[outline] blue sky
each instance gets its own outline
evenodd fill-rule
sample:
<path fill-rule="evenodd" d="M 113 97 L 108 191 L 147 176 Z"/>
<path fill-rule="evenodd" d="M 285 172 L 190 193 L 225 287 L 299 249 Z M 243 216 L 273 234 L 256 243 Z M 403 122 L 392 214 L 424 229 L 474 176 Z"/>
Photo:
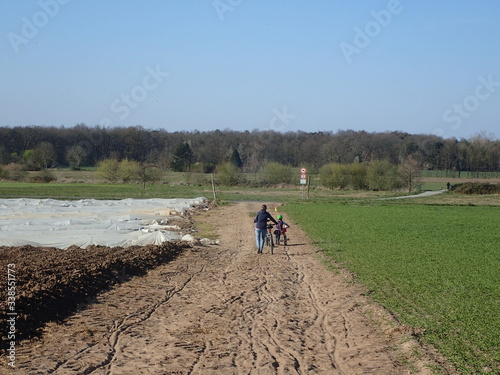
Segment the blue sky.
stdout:
<path fill-rule="evenodd" d="M 147 129 L 199 131 L 221 130 L 332 131 L 351 129 L 378 132 L 397 130 L 422 134 L 437 134 L 446 138 L 468 138 L 482 131 L 498 139 L 500 131 L 500 2 L 496 0 L 462 1 L 399 0 L 371 1 L 334 0 L 302 1 L 242 0 L 28 0 L 3 0 L 0 4 L 0 126 L 46 125 L 70 127 L 80 123 L 110 127 L 140 125 Z"/>

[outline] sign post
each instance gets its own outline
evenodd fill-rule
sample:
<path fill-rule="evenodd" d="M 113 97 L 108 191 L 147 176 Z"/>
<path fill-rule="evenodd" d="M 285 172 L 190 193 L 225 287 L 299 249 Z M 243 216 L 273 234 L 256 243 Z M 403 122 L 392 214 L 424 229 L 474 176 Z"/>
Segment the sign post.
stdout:
<path fill-rule="evenodd" d="M 304 185 L 308 184 L 307 183 L 307 169 L 305 168 L 301 168 L 300 171 L 300 183 L 302 187 L 302 199 L 304 199 Z"/>

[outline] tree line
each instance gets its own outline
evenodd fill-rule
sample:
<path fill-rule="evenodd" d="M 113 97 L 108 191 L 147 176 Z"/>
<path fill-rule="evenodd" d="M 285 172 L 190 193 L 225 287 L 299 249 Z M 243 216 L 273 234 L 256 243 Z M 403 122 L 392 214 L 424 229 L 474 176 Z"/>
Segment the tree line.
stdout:
<path fill-rule="evenodd" d="M 95 166 L 107 159 L 136 161 L 142 165 L 154 166 L 163 170 L 167 169 L 202 172 L 213 172 L 216 167 L 228 162 L 235 164 L 242 172 L 257 173 L 268 163 L 277 163 L 292 167 L 306 167 L 312 172 L 318 172 L 326 164 L 366 164 L 376 161 L 386 161 L 394 165 L 402 165 L 409 157 L 423 169 L 465 172 L 500 172 L 500 141 L 482 134 L 467 139 L 443 138 L 436 135 L 411 134 L 399 131 L 387 132 L 373 132 L 346 130 L 334 132 L 288 132 L 282 133 L 268 130 L 238 131 L 227 130 L 178 132 L 145 129 L 139 126 L 110 128 L 79 124 L 72 127 L 46 127 L 40 126 L 0 127 L 0 165 L 21 167 L 25 170 L 39 170 L 54 167 L 71 167 L 76 169 L 86 166 Z"/>

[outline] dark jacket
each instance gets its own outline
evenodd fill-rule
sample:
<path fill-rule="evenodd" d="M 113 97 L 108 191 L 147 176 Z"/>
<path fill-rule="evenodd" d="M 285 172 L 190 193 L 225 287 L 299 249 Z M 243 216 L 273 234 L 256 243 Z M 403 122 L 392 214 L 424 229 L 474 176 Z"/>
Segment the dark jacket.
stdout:
<path fill-rule="evenodd" d="M 271 221 L 277 224 L 277 221 L 273 218 L 269 212 L 262 210 L 260 210 L 257 214 L 255 218 L 254 217 L 255 228 L 260 229 L 265 229 L 268 221 Z"/>

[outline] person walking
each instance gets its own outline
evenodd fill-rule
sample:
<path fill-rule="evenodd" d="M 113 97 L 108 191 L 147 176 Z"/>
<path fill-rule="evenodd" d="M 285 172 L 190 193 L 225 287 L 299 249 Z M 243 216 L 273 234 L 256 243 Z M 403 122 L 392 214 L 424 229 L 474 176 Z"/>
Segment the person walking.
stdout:
<path fill-rule="evenodd" d="M 267 221 L 271 221 L 277 224 L 277 222 L 267 210 L 267 205 L 262 205 L 260 210 L 257 214 L 254 219 L 255 227 L 256 242 L 259 254 L 262 253 L 266 235 L 267 235 Z"/>

